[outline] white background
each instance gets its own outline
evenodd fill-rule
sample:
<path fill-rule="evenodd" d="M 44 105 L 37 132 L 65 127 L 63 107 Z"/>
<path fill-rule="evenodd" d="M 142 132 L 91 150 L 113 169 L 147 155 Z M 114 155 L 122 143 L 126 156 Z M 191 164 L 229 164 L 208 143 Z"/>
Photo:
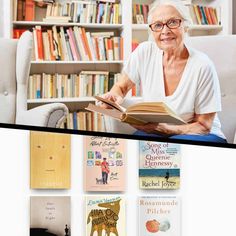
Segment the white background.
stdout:
<path fill-rule="evenodd" d="M 179 195 L 182 199 L 182 231 L 181 236 L 209 236 L 236 235 L 235 219 L 236 205 L 236 149 L 228 149 L 212 147 L 207 147 L 187 145 L 182 145 L 181 189 L 177 191 L 139 191 L 138 184 L 138 141 L 132 140 L 128 140 L 128 167 L 126 199 L 127 231 L 127 236 L 138 236 L 138 222 L 137 195 Z M 0 165 L 0 184 L 1 188 L 0 201 L 0 235 L 15 236 L 29 236 L 29 197 L 32 195 L 67 195 L 71 196 L 72 204 L 72 236 L 84 236 L 85 225 L 84 214 L 84 197 L 82 181 L 83 172 L 82 167 L 83 152 L 82 148 L 82 136 L 76 135 L 72 135 L 72 171 L 71 182 L 72 186 L 71 190 L 63 191 L 33 191 L 29 189 L 29 142 L 29 131 L 16 130 L 12 129 L 0 129 L 1 164 Z"/>

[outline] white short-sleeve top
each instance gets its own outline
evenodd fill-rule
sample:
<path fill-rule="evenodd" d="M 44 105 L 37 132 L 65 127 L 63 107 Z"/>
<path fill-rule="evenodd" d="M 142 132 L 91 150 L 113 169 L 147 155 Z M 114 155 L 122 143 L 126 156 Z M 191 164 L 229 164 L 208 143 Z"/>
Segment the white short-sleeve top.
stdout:
<path fill-rule="evenodd" d="M 154 42 L 144 42 L 139 45 L 131 55 L 125 65 L 123 70 L 132 82 L 142 84 L 142 94 L 144 101 L 160 101 L 164 102 L 178 114 L 183 119 L 187 122 L 191 122 L 194 118 L 194 114 L 203 114 L 221 111 L 221 97 L 218 77 L 214 66 L 211 60 L 205 54 L 190 47 L 186 46 L 189 52 L 189 56 L 180 81 L 175 91 L 172 95 L 168 96 L 165 95 L 164 79 L 163 74 L 163 51 L 159 49 Z M 216 115 L 212 126 L 211 133 L 223 138 L 225 137 L 221 130 L 221 125 L 217 115 Z"/>

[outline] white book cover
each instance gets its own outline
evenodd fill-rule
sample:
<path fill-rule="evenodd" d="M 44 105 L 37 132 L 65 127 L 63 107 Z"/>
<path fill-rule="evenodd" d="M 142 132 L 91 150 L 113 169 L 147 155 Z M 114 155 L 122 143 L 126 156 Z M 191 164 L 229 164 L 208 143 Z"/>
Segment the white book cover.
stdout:
<path fill-rule="evenodd" d="M 181 205 L 180 198 L 178 197 L 152 196 L 154 197 L 149 196 L 147 197 L 139 197 L 139 236 L 181 236 Z"/>
<path fill-rule="evenodd" d="M 66 196 L 34 196 L 30 198 L 30 236 L 67 236 L 71 236 L 71 201 L 70 197 Z"/>

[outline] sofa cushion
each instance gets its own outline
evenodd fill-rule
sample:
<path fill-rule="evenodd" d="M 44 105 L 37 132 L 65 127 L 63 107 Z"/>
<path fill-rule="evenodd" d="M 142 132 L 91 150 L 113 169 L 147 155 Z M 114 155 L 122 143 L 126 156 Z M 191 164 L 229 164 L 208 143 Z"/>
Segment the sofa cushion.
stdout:
<path fill-rule="evenodd" d="M 0 50 L 1 54 L 0 59 L 1 70 L 0 77 L 0 111 L 1 109 L 0 118 L 0 123 L 15 123 L 16 103 L 16 58 L 16 54 L 17 42 L 16 40 L 12 40 L 0 38 Z"/>

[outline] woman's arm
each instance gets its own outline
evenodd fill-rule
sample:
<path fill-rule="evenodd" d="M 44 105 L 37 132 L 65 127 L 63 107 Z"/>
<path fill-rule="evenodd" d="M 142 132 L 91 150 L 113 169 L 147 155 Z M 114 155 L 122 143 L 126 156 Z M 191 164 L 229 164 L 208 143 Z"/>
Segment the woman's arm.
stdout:
<path fill-rule="evenodd" d="M 113 85 L 113 86 L 109 92 L 104 94 L 103 97 L 119 104 L 121 104 L 123 100 L 123 99 L 131 88 L 135 85 L 124 72 L 121 77 L 117 83 Z M 102 106 L 105 108 L 110 108 L 105 104 L 103 102 Z"/>
<path fill-rule="evenodd" d="M 210 132 L 214 118 L 216 113 L 210 113 L 206 114 L 199 114 L 201 115 L 196 114 L 193 123 L 189 124 L 179 125 L 172 125 L 165 123 L 149 123 L 145 125 L 135 125 L 134 127 L 139 130 L 141 130 L 148 133 L 158 133 L 166 135 L 170 135 L 191 134 L 207 134 Z"/>

